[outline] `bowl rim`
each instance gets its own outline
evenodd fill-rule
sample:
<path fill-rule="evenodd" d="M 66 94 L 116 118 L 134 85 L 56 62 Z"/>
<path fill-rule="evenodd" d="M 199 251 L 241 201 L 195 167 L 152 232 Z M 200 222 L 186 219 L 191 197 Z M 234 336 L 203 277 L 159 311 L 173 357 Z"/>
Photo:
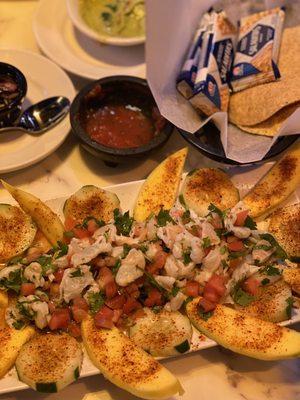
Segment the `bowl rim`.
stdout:
<path fill-rule="evenodd" d="M 102 43 L 107 44 L 118 46 L 129 46 L 136 45 L 144 43 L 146 39 L 145 35 L 126 38 L 118 36 L 110 36 L 98 33 L 88 26 L 85 22 L 81 17 L 78 11 L 78 0 L 66 0 L 67 10 L 68 10 L 68 14 L 72 22 L 78 30 L 92 39 L 96 40 Z"/>
<path fill-rule="evenodd" d="M 149 95 L 153 96 L 154 103 L 156 103 L 146 79 L 132 76 L 122 75 L 117 75 L 101 78 L 98 80 L 90 82 L 79 91 L 72 103 L 70 109 L 70 121 L 73 133 L 85 144 L 100 152 L 115 156 L 121 156 L 139 155 L 148 152 L 161 145 L 167 140 L 174 130 L 174 126 L 170 121 L 166 120 L 166 125 L 157 136 L 156 136 L 146 144 L 142 146 L 132 148 L 113 148 L 102 145 L 90 139 L 88 135 L 81 125 L 76 117 L 83 98 L 96 84 L 105 84 L 114 83 L 118 81 L 123 82 L 127 82 L 141 85 L 149 90 Z"/>
<path fill-rule="evenodd" d="M 7 69 L 7 72 L 10 72 L 14 74 L 18 80 L 17 84 L 18 84 L 19 93 L 17 97 L 11 102 L 0 110 L 0 114 L 6 113 L 10 110 L 18 106 L 23 100 L 27 93 L 28 86 L 27 85 L 27 81 L 24 75 L 18 68 L 11 64 L 4 62 L 0 61 L 0 70 L 3 67 Z M 4 73 L 0 72 L 0 74 L 5 74 L 5 71 Z"/>

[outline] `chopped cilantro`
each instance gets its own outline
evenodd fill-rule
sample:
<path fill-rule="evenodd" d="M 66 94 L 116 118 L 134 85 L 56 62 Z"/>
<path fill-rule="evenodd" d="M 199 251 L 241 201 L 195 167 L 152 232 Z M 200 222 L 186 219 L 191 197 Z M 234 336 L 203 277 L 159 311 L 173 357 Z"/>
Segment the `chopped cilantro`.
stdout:
<path fill-rule="evenodd" d="M 86 229 L 88 228 L 88 223 L 91 219 L 92 220 L 99 226 L 97 227 L 101 227 L 105 225 L 105 222 L 103 220 L 99 220 L 92 216 L 89 216 L 85 218 L 82 223 L 82 227 Z"/>
<path fill-rule="evenodd" d="M 248 215 L 245 220 L 244 225 L 246 227 L 247 227 L 252 230 L 256 230 L 257 228 L 256 222 Z"/>
<path fill-rule="evenodd" d="M 96 314 L 104 304 L 105 300 L 103 293 L 99 292 L 94 292 L 96 293 L 89 293 L 88 296 L 88 301 L 91 313 L 94 314 Z"/>
<path fill-rule="evenodd" d="M 255 248 L 253 249 L 257 250 L 261 250 L 268 251 L 272 249 L 273 248 L 272 245 L 257 245 L 253 247 Z"/>
<path fill-rule="evenodd" d="M 274 255 L 279 258 L 284 260 L 288 258 L 287 254 L 284 249 L 280 246 L 276 239 L 270 234 L 268 233 L 263 233 L 265 234 L 260 234 L 260 238 L 267 241 L 275 248 L 275 252 Z"/>
<path fill-rule="evenodd" d="M 170 215 L 168 210 L 161 209 L 158 214 L 157 217 L 157 225 L 161 227 L 164 226 L 166 226 L 167 222 L 175 223 L 174 222 L 174 221 Z"/>
<path fill-rule="evenodd" d="M 234 259 L 242 257 L 246 255 L 247 253 L 246 249 L 245 251 L 239 251 L 233 252 L 235 251 L 230 251 L 229 254 L 228 258 L 230 259 Z"/>
<path fill-rule="evenodd" d="M 25 302 L 17 302 L 16 304 L 19 311 L 26 319 L 31 320 L 36 316 L 36 312 L 35 312 L 31 309 L 26 307 L 26 304 L 32 303 L 35 301 L 29 302 L 23 301 Z"/>
<path fill-rule="evenodd" d="M 222 267 L 224 268 L 228 268 L 229 266 L 229 265 L 225 260 L 221 260 Z"/>
<path fill-rule="evenodd" d="M 189 302 L 193 301 L 194 297 L 190 296 L 188 296 L 185 300 L 183 304 L 184 304 L 185 307 Z"/>
<path fill-rule="evenodd" d="M 178 198 L 179 201 L 182 206 L 187 210 L 188 208 L 184 199 L 184 198 L 183 194 L 180 194 Z"/>
<path fill-rule="evenodd" d="M 22 263 L 23 257 L 21 256 L 17 256 L 15 257 L 14 257 L 7 262 L 7 266 L 10 266 L 15 264 Z"/>
<path fill-rule="evenodd" d="M 292 312 L 293 303 L 294 303 L 293 297 L 290 297 L 286 299 L 287 306 L 286 309 L 286 314 L 289 320 L 291 318 Z"/>
<path fill-rule="evenodd" d="M 270 283 L 270 279 L 266 278 L 264 278 L 261 282 L 262 285 L 264 286 Z"/>
<path fill-rule="evenodd" d="M 134 220 L 133 218 L 129 216 L 129 211 L 125 212 L 122 216 L 119 209 L 115 209 L 114 211 L 114 215 L 115 225 L 117 229 L 117 233 L 125 236 L 129 236 L 132 226 Z"/>
<path fill-rule="evenodd" d="M 79 267 L 78 269 L 71 273 L 70 276 L 71 278 L 82 277 L 84 275 L 81 269 Z"/>
<path fill-rule="evenodd" d="M 220 254 L 223 255 L 227 252 L 227 248 L 225 245 L 221 247 L 220 250 Z"/>
<path fill-rule="evenodd" d="M 222 221 L 226 215 L 226 211 L 223 211 L 213 204 L 212 203 L 208 206 L 208 210 L 212 213 L 214 213 L 218 214 Z"/>
<path fill-rule="evenodd" d="M 112 268 L 111 270 L 114 276 L 116 275 L 121 265 L 121 261 L 122 260 L 118 259 L 115 264 Z"/>
<path fill-rule="evenodd" d="M 281 272 L 279 268 L 275 267 L 270 265 L 271 266 L 268 266 L 262 270 L 262 273 L 264 273 L 268 275 L 268 276 L 272 276 L 281 275 Z"/>
<path fill-rule="evenodd" d="M 154 306 L 153 305 L 152 310 L 155 314 L 159 313 L 162 309 L 162 306 Z"/>
<path fill-rule="evenodd" d="M 185 210 L 181 218 L 183 223 L 183 224 L 187 224 L 191 221 L 190 212 L 189 210 Z"/>
<path fill-rule="evenodd" d="M 159 284 L 155 279 L 154 276 L 147 271 L 145 270 L 143 270 L 144 273 L 149 284 L 159 290 L 161 293 L 166 294 L 166 289 Z"/>
<path fill-rule="evenodd" d="M 201 308 L 198 309 L 198 314 L 202 319 L 206 321 L 213 315 L 213 311 L 210 311 L 206 312 Z"/>
<path fill-rule="evenodd" d="M 15 270 L 10 272 L 8 278 L 4 278 L 0 280 L 0 287 L 1 287 L 15 291 L 17 293 L 19 293 L 22 282 L 22 273 L 21 269 L 17 269 Z"/>
<path fill-rule="evenodd" d="M 189 249 L 185 250 L 182 255 L 183 257 L 183 263 L 186 265 L 190 263 L 192 261 L 190 256 L 191 252 L 191 251 L 190 247 Z"/>
<path fill-rule="evenodd" d="M 139 248 L 143 253 L 146 253 L 148 250 L 149 248 L 150 247 L 144 244 L 141 244 Z"/>
<path fill-rule="evenodd" d="M 21 330 L 25 325 L 25 321 L 21 320 L 16 320 L 18 321 L 13 322 L 13 324 L 12 324 L 15 329 L 17 330 Z"/>
<path fill-rule="evenodd" d="M 178 293 L 180 290 L 180 288 L 176 286 L 174 286 L 171 290 L 171 291 L 170 293 L 172 297 L 175 297 Z"/>
<path fill-rule="evenodd" d="M 69 231 L 65 231 L 64 234 L 65 237 L 70 239 L 74 237 L 75 235 L 73 231 L 71 230 Z"/>
<path fill-rule="evenodd" d="M 123 253 L 122 258 L 125 258 L 127 256 L 131 249 L 131 246 L 127 244 L 124 244 L 123 247 Z"/>
<path fill-rule="evenodd" d="M 52 263 L 52 258 L 44 255 L 45 256 L 40 256 L 36 261 L 41 265 L 42 269 L 42 275 L 45 276 L 47 275 L 49 271 L 53 272 L 57 269 Z M 61 257 L 58 254 L 57 258 Z"/>
<path fill-rule="evenodd" d="M 235 303 L 240 305 L 241 306 L 246 306 L 250 304 L 254 299 L 254 296 L 249 295 L 248 293 L 244 291 L 241 287 L 238 287 L 234 292 L 232 296 Z"/>
<path fill-rule="evenodd" d="M 205 249 L 210 247 L 211 245 L 211 241 L 209 237 L 204 237 L 203 240 L 202 247 Z"/>

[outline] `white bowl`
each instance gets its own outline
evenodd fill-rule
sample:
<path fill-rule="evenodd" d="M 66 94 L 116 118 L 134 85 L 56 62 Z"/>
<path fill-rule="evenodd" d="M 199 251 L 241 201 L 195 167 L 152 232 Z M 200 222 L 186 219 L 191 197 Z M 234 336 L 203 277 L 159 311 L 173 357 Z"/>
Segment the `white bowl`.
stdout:
<path fill-rule="evenodd" d="M 145 35 L 136 37 L 126 38 L 114 36 L 104 35 L 98 33 L 88 26 L 81 16 L 79 12 L 79 0 L 66 0 L 67 8 L 69 16 L 76 28 L 86 35 L 91 38 L 107 44 L 119 46 L 128 46 L 137 45 L 145 42 Z"/>

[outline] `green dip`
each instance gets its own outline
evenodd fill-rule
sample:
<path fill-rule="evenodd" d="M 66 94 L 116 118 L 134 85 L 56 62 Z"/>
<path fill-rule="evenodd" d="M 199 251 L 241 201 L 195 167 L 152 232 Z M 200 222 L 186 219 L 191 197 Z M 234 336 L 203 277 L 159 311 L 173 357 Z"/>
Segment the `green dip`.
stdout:
<path fill-rule="evenodd" d="M 102 35 L 115 36 L 126 38 L 144 36 L 145 34 L 145 7 L 144 0 L 79 0 L 79 11 L 82 17 L 89 27 Z"/>

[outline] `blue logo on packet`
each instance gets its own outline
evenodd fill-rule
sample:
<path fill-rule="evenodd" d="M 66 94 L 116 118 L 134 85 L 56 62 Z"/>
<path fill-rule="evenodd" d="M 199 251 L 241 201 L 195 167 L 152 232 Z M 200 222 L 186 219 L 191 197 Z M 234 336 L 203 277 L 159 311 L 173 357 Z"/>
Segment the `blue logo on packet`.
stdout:
<path fill-rule="evenodd" d="M 233 60 L 233 44 L 231 39 L 226 39 L 215 43 L 213 51 L 213 54 L 215 58 L 218 68 L 222 84 L 228 82 L 229 78 L 229 71 L 230 71 Z"/>
<path fill-rule="evenodd" d="M 249 56 L 253 56 L 257 54 L 269 41 L 273 40 L 275 31 L 274 28 L 259 24 L 241 39 L 238 43 L 236 51 Z"/>
<path fill-rule="evenodd" d="M 242 77 L 243 77 L 259 73 L 260 71 L 251 64 L 249 63 L 240 63 L 235 66 L 234 67 L 232 71 L 231 78 L 232 81 L 240 79 Z"/>
<path fill-rule="evenodd" d="M 220 109 L 221 109 L 221 104 L 220 95 L 217 83 L 212 75 L 208 74 L 207 77 L 205 86 L 204 90 L 204 94 Z"/>

